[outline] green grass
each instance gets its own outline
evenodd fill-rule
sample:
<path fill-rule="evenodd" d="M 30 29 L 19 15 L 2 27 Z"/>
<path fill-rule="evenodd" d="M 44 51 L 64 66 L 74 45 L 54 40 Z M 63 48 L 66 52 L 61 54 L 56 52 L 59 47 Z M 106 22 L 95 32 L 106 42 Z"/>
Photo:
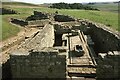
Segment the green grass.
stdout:
<path fill-rule="evenodd" d="M 64 9 L 60 9 L 62 10 L 47 8 L 43 7 L 25 8 L 27 7 L 23 8 L 25 7 L 20 8 L 18 7 L 14 7 L 12 8 L 11 6 L 12 9 L 20 13 L 21 14 L 9 15 L 3 15 L 2 20 L 2 25 L 3 23 L 2 28 L 2 32 L 3 38 L 2 36 L 3 40 L 4 40 L 8 38 L 17 34 L 20 30 L 19 28 L 9 23 L 8 19 L 11 17 L 14 18 L 18 18 L 25 19 L 26 17 L 31 15 L 31 13 L 32 15 L 34 10 L 50 13 L 55 13 L 53 12 L 57 11 L 61 14 L 70 15 L 76 18 L 84 19 L 88 19 L 95 22 L 101 23 L 106 25 L 110 25 L 108 26 L 116 30 L 118 30 L 118 13 L 108 12 L 102 11 L 98 11 L 82 10 L 76 10 L 68 9 L 70 10 Z"/>
<path fill-rule="evenodd" d="M 69 15 L 75 17 L 75 18 L 88 19 L 92 21 L 93 21 L 107 25 L 112 28 L 116 30 L 118 30 L 118 13 L 108 12 L 102 11 L 98 11 L 84 10 L 76 10 L 68 9 L 70 10 L 64 9 L 60 9 L 62 10 L 57 9 L 43 8 L 28 8 L 30 9 L 26 8 L 15 8 L 13 9 L 17 11 L 22 13 L 20 14 L 24 16 L 24 18 L 28 16 L 29 15 L 33 14 L 34 9 L 35 10 L 49 13 L 55 13 L 53 12 L 57 11 L 61 14 Z"/>
<path fill-rule="evenodd" d="M 19 2 L 2 2 L 2 5 L 14 5 L 19 6 L 17 5 L 22 6 L 39 6 L 34 4 L 29 3 Z"/>
<path fill-rule="evenodd" d="M 80 10 L 76 11 L 78 10 L 74 11 L 75 10 L 71 11 L 73 10 L 67 11 L 63 10 L 62 13 L 64 14 L 68 14 L 77 18 L 83 18 L 88 19 L 92 21 L 93 21 L 107 25 L 109 25 L 109 27 L 114 28 L 112 29 L 118 30 L 118 14 L 116 13 L 107 12 L 99 11 L 90 11 Z"/>
<path fill-rule="evenodd" d="M 88 5 L 96 8 L 98 8 L 100 10 L 104 11 L 117 12 L 118 12 L 118 3 L 111 3 L 113 2 L 105 4 L 103 3 L 97 3 L 93 5 Z"/>
<path fill-rule="evenodd" d="M 16 35 L 20 30 L 19 28 L 15 26 L 8 22 L 10 21 L 7 19 L 11 18 L 9 16 L 11 15 L 5 15 L 3 16 L 2 17 L 2 40 L 4 40 L 8 38 Z M 0 38 L 0 40 L 1 40 L 1 39 Z"/>

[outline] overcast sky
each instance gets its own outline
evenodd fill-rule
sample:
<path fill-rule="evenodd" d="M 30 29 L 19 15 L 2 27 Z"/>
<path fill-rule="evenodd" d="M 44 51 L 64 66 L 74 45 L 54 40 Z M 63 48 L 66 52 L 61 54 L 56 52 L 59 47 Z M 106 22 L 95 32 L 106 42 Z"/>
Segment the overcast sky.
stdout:
<path fill-rule="evenodd" d="M 70 3 L 80 3 L 93 2 L 107 2 L 120 1 L 118 0 L 11 0 L 14 1 L 24 2 L 37 4 L 48 3 L 57 3 L 61 2 Z"/>

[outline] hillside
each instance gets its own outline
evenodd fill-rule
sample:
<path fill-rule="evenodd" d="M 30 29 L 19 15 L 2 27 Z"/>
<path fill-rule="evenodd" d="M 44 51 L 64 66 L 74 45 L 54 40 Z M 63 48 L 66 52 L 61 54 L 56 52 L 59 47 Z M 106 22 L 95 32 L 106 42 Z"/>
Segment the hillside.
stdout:
<path fill-rule="evenodd" d="M 31 8 L 32 7 L 40 7 L 41 5 L 32 4 L 30 3 L 18 2 L 2 2 L 2 6 L 7 8 L 16 7 L 22 8 L 23 7 Z"/>
<path fill-rule="evenodd" d="M 2 5 L 12 5 L 10 6 L 14 5 L 19 6 L 17 5 L 22 6 L 39 6 L 34 4 L 29 3 L 19 2 L 2 2 Z"/>
<path fill-rule="evenodd" d="M 88 5 L 93 7 L 96 8 L 97 8 L 102 11 L 107 11 L 114 12 L 118 12 L 118 3 L 112 2 L 108 2 L 110 3 L 101 3 L 89 4 Z"/>

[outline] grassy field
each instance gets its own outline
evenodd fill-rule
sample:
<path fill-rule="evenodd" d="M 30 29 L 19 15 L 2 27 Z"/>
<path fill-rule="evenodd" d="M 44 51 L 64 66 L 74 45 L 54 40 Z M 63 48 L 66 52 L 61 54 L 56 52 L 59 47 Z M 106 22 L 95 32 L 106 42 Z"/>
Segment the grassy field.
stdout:
<path fill-rule="evenodd" d="M 107 12 L 103 11 L 98 11 L 84 10 L 74 10 L 70 9 L 72 10 L 68 9 L 70 10 L 64 9 L 60 9 L 62 10 L 57 9 L 43 8 L 28 8 L 30 9 L 26 8 L 21 8 L 23 9 L 17 8 L 15 8 L 13 9 L 17 11 L 22 13 L 20 14 L 25 16 L 23 17 L 27 17 L 29 15 L 33 14 L 33 10 L 34 10 L 50 13 L 55 13 L 53 12 L 57 11 L 61 14 L 69 15 L 75 17 L 75 18 L 88 19 L 92 21 L 93 21 L 107 25 L 110 27 L 111 27 L 116 30 L 118 30 L 118 13 Z"/>
<path fill-rule="evenodd" d="M 112 3 L 97 3 L 92 5 L 88 5 L 96 8 L 97 8 L 102 11 L 117 12 L 118 12 L 118 3 L 114 3 L 110 2 Z"/>
<path fill-rule="evenodd" d="M 9 23 L 8 19 L 11 18 L 20 18 L 24 19 L 28 16 L 34 13 L 33 12 L 34 10 L 50 13 L 55 13 L 53 12 L 57 11 L 61 14 L 70 15 L 76 18 L 81 18 L 82 20 L 82 18 L 91 20 L 92 21 L 93 21 L 107 25 L 112 28 L 116 30 L 118 30 L 118 13 L 109 12 L 103 11 L 98 11 L 82 10 L 76 10 L 68 9 L 70 10 L 64 9 L 59 10 L 57 9 L 52 9 L 44 7 L 40 7 L 36 6 L 37 7 L 33 6 L 35 7 L 30 6 L 32 7 L 18 7 L 16 6 L 20 6 L 18 5 L 14 6 L 10 6 L 9 8 L 11 8 L 16 11 L 20 13 L 21 14 L 9 15 L 3 15 L 2 20 L 2 33 L 3 37 L 2 40 L 4 40 L 8 38 L 9 37 L 16 35 L 20 30 L 19 28 Z"/>
<path fill-rule="evenodd" d="M 2 40 L 4 40 L 8 38 L 16 35 L 20 30 L 19 28 L 15 26 L 10 23 L 9 22 L 9 16 L 11 15 L 5 15 L 3 16 L 2 17 Z M 1 40 L 1 39 L 0 38 L 0 40 Z"/>
<path fill-rule="evenodd" d="M 2 5 L 12 5 L 10 6 L 14 5 L 19 6 L 17 5 L 22 6 L 39 6 L 37 5 L 28 3 L 20 2 L 2 2 Z"/>

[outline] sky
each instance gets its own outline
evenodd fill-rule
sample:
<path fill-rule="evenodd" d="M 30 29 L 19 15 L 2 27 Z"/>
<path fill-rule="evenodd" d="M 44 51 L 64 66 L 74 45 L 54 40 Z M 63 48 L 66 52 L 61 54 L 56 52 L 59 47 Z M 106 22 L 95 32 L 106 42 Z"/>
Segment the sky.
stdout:
<path fill-rule="evenodd" d="M 70 3 L 82 3 L 95 2 L 107 2 L 120 1 L 118 0 L 11 0 L 14 1 L 24 2 L 37 4 L 50 3 L 57 3 L 61 2 Z"/>

